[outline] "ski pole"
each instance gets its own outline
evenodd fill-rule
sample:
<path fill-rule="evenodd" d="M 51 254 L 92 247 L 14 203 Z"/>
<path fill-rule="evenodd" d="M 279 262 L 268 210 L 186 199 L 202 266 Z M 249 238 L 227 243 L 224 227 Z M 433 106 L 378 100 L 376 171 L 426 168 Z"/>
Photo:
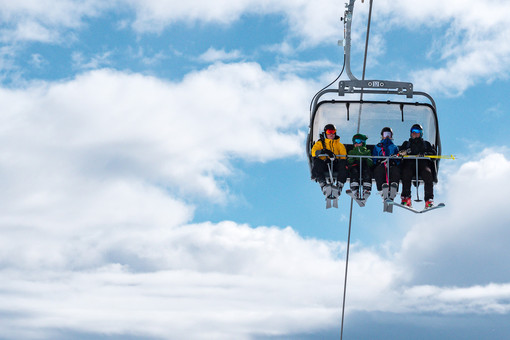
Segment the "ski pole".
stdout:
<path fill-rule="evenodd" d="M 331 185 L 335 184 L 333 182 L 333 158 L 330 158 L 330 164 L 328 164 L 328 168 L 329 172 L 330 180 Z"/>
<path fill-rule="evenodd" d="M 360 175 L 359 176 L 359 182 L 358 191 L 360 199 L 361 199 L 365 198 L 362 196 L 364 195 L 363 192 L 362 187 L 363 189 L 362 182 L 362 164 L 363 160 L 360 156 L 359 160 L 360 162 L 359 171 Z"/>
<path fill-rule="evenodd" d="M 418 158 L 416 158 L 416 190 L 417 200 L 416 198 L 415 202 L 421 202 L 420 198 L 419 197 L 419 180 L 418 163 Z"/>
<path fill-rule="evenodd" d="M 440 159 L 450 159 L 454 160 L 456 159 L 454 155 L 426 155 L 422 156 L 410 155 L 403 155 L 402 157 L 406 158 L 410 157 L 414 158 L 415 157 L 423 158 Z"/>

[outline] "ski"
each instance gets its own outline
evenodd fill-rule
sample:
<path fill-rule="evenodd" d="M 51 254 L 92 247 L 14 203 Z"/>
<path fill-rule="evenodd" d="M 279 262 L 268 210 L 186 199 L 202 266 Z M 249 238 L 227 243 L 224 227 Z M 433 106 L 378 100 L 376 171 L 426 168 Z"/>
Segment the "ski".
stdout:
<path fill-rule="evenodd" d="M 383 209 L 383 212 L 393 213 L 393 208 L 392 204 L 389 203 L 393 202 L 392 196 L 393 198 L 395 194 L 396 196 L 396 191 L 397 187 L 392 183 L 391 188 L 387 183 L 383 183 L 382 186 Z"/>
<path fill-rule="evenodd" d="M 389 197 L 392 201 L 396 196 L 398 191 L 398 184 L 396 183 L 391 183 L 390 186 L 390 192 Z"/>
<path fill-rule="evenodd" d="M 383 202 L 383 212 L 393 213 L 393 200 L 389 199 L 385 199 Z"/>
<path fill-rule="evenodd" d="M 332 207 L 338 208 L 338 197 L 340 196 L 341 192 L 341 187 L 339 187 L 335 185 L 327 184 L 327 185 L 323 187 L 323 192 L 326 197 L 326 209 L 328 209 Z"/>
<path fill-rule="evenodd" d="M 326 197 L 326 209 L 330 209 L 331 207 L 338 208 L 338 197 L 336 198 L 330 197 Z"/>
<path fill-rule="evenodd" d="M 389 185 L 387 183 L 383 183 L 382 186 L 382 194 L 383 200 L 386 200 L 389 196 Z"/>
<path fill-rule="evenodd" d="M 332 206 L 332 200 L 328 198 L 326 198 L 326 209 L 330 209 Z"/>
<path fill-rule="evenodd" d="M 363 199 L 361 199 L 349 189 L 348 189 L 344 192 L 348 195 L 355 200 L 357 204 L 361 207 L 364 207 L 366 203 L 366 197 Z"/>
<path fill-rule="evenodd" d="M 439 204 L 429 208 L 426 208 L 422 210 L 418 210 L 408 206 L 393 202 L 389 203 L 393 206 L 396 206 L 413 212 L 418 214 L 421 213 L 425 213 L 436 209 L 445 207 L 445 204 L 443 203 L 439 203 Z"/>

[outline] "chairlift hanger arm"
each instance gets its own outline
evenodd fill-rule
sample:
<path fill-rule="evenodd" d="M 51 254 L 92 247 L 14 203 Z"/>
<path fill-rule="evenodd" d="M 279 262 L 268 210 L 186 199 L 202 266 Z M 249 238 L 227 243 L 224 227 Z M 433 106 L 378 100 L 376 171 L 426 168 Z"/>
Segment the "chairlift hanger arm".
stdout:
<path fill-rule="evenodd" d="M 358 79 L 352 74 L 350 66 L 350 61 L 351 39 L 351 33 L 352 17 L 354 8 L 354 4 L 356 0 L 350 0 L 349 4 L 346 4 L 346 9 L 344 15 L 344 47 L 345 65 L 345 69 L 349 79 L 354 80 Z"/>
<path fill-rule="evenodd" d="M 339 95 L 343 96 L 345 92 L 351 93 L 355 93 L 353 90 L 358 89 L 361 91 L 357 93 L 363 93 L 363 89 L 396 89 L 399 94 L 405 94 L 408 98 L 412 98 L 413 94 L 413 84 L 409 82 L 386 81 L 380 80 L 359 80 L 352 74 L 350 62 L 351 48 L 351 27 L 355 0 L 350 0 L 348 5 L 346 3 L 346 10 L 344 14 L 344 42 L 345 70 L 350 80 L 342 81 L 339 82 Z M 367 30 L 367 40 L 368 38 L 368 28 Z"/>
<path fill-rule="evenodd" d="M 357 93 L 357 91 L 355 90 L 362 91 L 365 89 L 390 90 L 396 90 L 398 94 L 406 95 L 407 98 L 413 98 L 413 84 L 409 82 L 403 82 L 380 80 L 344 80 L 339 82 L 339 87 L 338 92 L 339 96 L 343 96 L 346 93 Z M 380 90 L 376 93 L 382 92 Z M 384 93 L 386 91 L 382 91 Z"/>

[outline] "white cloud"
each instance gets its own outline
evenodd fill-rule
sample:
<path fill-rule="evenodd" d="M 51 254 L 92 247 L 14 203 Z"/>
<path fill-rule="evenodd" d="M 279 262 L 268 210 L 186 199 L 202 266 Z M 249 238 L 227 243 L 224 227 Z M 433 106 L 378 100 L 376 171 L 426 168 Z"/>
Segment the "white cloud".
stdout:
<path fill-rule="evenodd" d="M 379 56 L 386 52 L 385 41 L 380 31 L 390 35 L 403 26 L 412 30 L 431 28 L 431 32 L 440 34 L 431 47 L 431 58 L 436 58 L 431 67 L 411 71 L 411 78 L 417 87 L 426 91 L 443 92 L 450 95 L 458 95 L 482 80 L 488 82 L 498 79 L 507 79 L 510 69 L 510 45 L 506 37 L 510 35 L 510 3 L 502 1 L 450 1 L 446 3 L 439 0 L 417 3 L 406 1 L 383 1 L 374 5 L 374 22 L 380 30 L 372 32 L 369 59 L 371 65 L 377 65 Z M 330 1 L 309 2 L 293 1 L 251 1 L 247 0 L 221 4 L 206 2 L 179 4 L 168 2 L 153 1 L 141 3 L 131 2 L 137 13 L 135 28 L 140 31 L 158 31 L 177 21 L 200 21 L 227 24 L 239 19 L 243 13 L 254 13 L 263 15 L 273 13 L 283 13 L 288 21 L 291 35 L 300 39 L 300 48 L 305 48 L 329 41 L 334 41 L 342 38 L 342 25 L 339 21 L 344 9 L 337 3 Z M 355 7 L 355 17 L 353 29 L 353 51 L 359 51 L 364 45 L 362 38 L 364 37 L 368 4 L 357 3 Z M 282 51 L 290 50 L 284 43 Z M 438 31 L 437 27 L 444 28 Z"/>
<path fill-rule="evenodd" d="M 121 0 L 120 2 L 133 9 L 137 15 L 132 27 L 139 32 L 159 32 L 177 22 L 196 23 L 212 23 L 222 25 L 228 25 L 238 20 L 245 14 L 265 15 L 270 14 L 281 14 L 287 17 L 293 35 L 304 38 L 304 45 L 313 45 L 331 39 L 340 38 L 343 29 L 339 23 L 339 19 L 343 14 L 343 7 L 329 0 L 322 0 L 312 3 L 302 0 L 287 0 L 283 1 L 265 0 L 260 1 L 248 0 L 233 1 L 219 0 L 213 2 L 207 1 L 178 2 L 174 1 L 149 0 L 145 1 Z M 124 20 L 122 24 L 124 28 L 126 24 Z"/>
<path fill-rule="evenodd" d="M 0 334 L 6 338 L 31 329 L 38 329 L 43 337 L 58 329 L 108 334 L 138 334 L 142 336 L 171 337 L 179 339 L 249 339 L 254 334 L 279 334 L 325 327 L 332 324 L 338 316 L 337 300 L 330 297 L 338 291 L 338 277 L 330 274 L 340 269 L 335 261 L 335 248 L 321 242 L 303 239 L 289 229 L 263 228 L 254 229 L 225 222 L 218 225 L 203 224 L 156 232 L 140 239 L 128 234 L 119 244 L 109 243 L 111 253 L 125 251 L 124 257 L 109 258 L 114 263 L 85 271 L 70 270 L 52 271 L 37 271 L 37 279 L 27 273 L 3 270 L 4 281 L 0 283 L 5 312 L 10 317 L 1 322 Z M 135 261 L 127 255 L 145 258 L 156 267 L 135 272 L 130 265 Z M 129 262 L 126 266 L 115 264 L 115 260 Z M 322 290 L 316 291 L 317 279 L 321 282 Z M 6 306 L 14 306 L 19 313 L 8 313 L 14 311 Z"/>
<path fill-rule="evenodd" d="M 505 242 L 510 236 L 510 216 L 506 207 L 507 178 L 510 174 L 510 162 L 501 154 L 485 150 L 480 154 L 485 154 L 485 158 L 463 164 L 458 171 L 451 175 L 444 184 L 444 189 L 447 194 L 447 207 L 419 223 L 408 234 L 403 242 L 402 259 L 408 261 L 414 273 L 413 282 L 425 284 L 431 282 L 446 285 L 453 285 L 457 282 L 462 282 L 467 285 L 474 284 L 479 285 L 494 282 L 501 283 L 510 282 L 510 274 L 501 268 L 501 263 L 508 261 Z"/>
<path fill-rule="evenodd" d="M 42 169 L 54 166 L 52 157 L 66 156 L 65 170 L 75 173 L 107 177 L 114 173 L 125 178 L 141 178 L 175 190 L 210 197 L 225 194 L 216 180 L 232 172 L 229 160 L 238 157 L 251 161 L 270 160 L 292 155 L 300 155 L 303 133 L 292 126 L 306 126 L 306 99 L 311 90 L 308 84 L 294 77 L 280 77 L 263 72 L 257 64 L 239 64 L 229 65 L 217 64 L 203 71 L 190 74 L 180 84 L 166 83 L 151 77 L 124 74 L 107 70 L 86 73 L 73 81 L 31 88 L 25 92 L 3 90 L 6 110 L 24 118 L 5 122 L 6 126 L 24 136 L 23 141 L 15 142 L 5 135 L 13 154 L 21 153 L 33 158 L 33 162 L 41 162 Z M 36 126 L 22 126 L 28 122 L 38 122 Z M 58 141 L 66 141 L 66 145 L 59 145 Z M 18 107 L 21 102 L 27 103 Z"/>
<path fill-rule="evenodd" d="M 203 71 L 188 75 L 181 83 L 172 83 L 145 76 L 102 70 L 86 73 L 73 80 L 55 83 L 38 83 L 16 90 L 0 89 L 0 100 L 2 106 L 0 139 L 4 146 L 0 159 L 1 176 L 0 221 L 4 234 L 17 238 L 27 232 L 33 236 L 20 244 L 2 240 L 1 262 L 34 268 L 61 266 L 66 263 L 67 252 L 76 253 L 64 240 L 70 238 L 76 241 L 85 238 L 96 244 L 103 236 L 111 240 L 120 229 L 147 227 L 161 228 L 179 225 L 189 220 L 194 209 L 181 201 L 208 201 L 224 202 L 228 197 L 228 188 L 223 183 L 225 178 L 237 172 L 229 163 L 236 158 L 250 161 L 266 161 L 283 157 L 301 155 L 301 144 L 304 136 L 298 129 L 306 124 L 306 101 L 292 97 L 306 98 L 310 86 L 299 79 L 281 77 L 263 72 L 256 64 L 221 65 L 217 64 Z M 98 258 L 74 259 L 76 267 L 96 266 Z M 10 256 L 19 249 L 20 257 Z"/>
<path fill-rule="evenodd" d="M 291 73 L 298 74 L 304 72 L 309 72 L 313 70 L 318 70 L 322 71 L 325 70 L 339 72 L 339 70 L 337 70 L 338 66 L 327 60 L 318 60 L 314 61 L 308 62 L 293 61 L 286 63 L 282 63 L 277 66 L 278 72 L 285 73 Z M 328 82 L 336 75 L 330 74 L 326 74 L 322 76 L 323 80 L 322 84 Z"/>
<path fill-rule="evenodd" d="M 198 59 L 204 62 L 211 63 L 221 61 L 229 61 L 238 59 L 242 57 L 242 53 L 238 50 L 234 50 L 227 53 L 224 49 L 220 50 L 211 47 L 208 50 L 198 57 Z"/>
<path fill-rule="evenodd" d="M 72 223 L 51 234 L 47 228 L 36 234 L 32 229 L 6 228 L 6 220 L 2 221 L 2 280 L 0 284 L 5 317 L 0 321 L 2 337 L 32 337 L 26 334 L 36 329 L 40 337 L 57 337 L 57 330 L 109 334 L 135 334 L 141 336 L 167 336 L 171 331 L 174 338 L 204 339 L 250 339 L 255 334 L 290 334 L 332 327 L 338 322 L 345 248 L 343 244 L 302 238 L 290 228 L 261 227 L 255 228 L 230 222 L 193 224 L 183 224 L 190 216 L 175 217 L 175 213 L 182 209 L 157 192 L 150 201 L 150 193 L 134 192 L 132 208 L 136 208 L 136 196 L 143 199 L 148 210 L 121 210 L 119 224 L 115 223 L 112 206 L 129 200 L 129 193 L 121 188 L 99 202 L 109 214 L 86 218 L 92 211 L 74 211 L 72 216 L 85 217 L 86 228 L 76 228 Z M 357 311 L 456 313 L 509 313 L 510 284 L 486 284 L 467 287 L 435 286 L 433 276 L 427 285 L 409 285 L 407 270 L 412 269 L 412 260 L 403 267 L 398 259 L 385 259 L 372 250 L 364 249 L 355 244 L 352 248 L 349 277 L 348 300 L 349 312 Z M 405 258 L 414 252 L 435 256 L 434 238 L 420 237 L 421 248 L 404 246 Z M 422 232 L 438 235 L 436 230 L 415 225 L 410 233 Z M 455 229 L 455 225 L 443 224 L 443 234 L 448 234 L 448 228 Z M 469 163 L 465 166 L 470 172 L 481 164 Z M 489 175 L 492 180 L 508 174 L 504 172 Z M 456 174 L 462 181 L 464 167 Z M 458 206 L 452 206 L 450 213 L 457 213 Z M 499 155 L 493 155 L 495 161 L 503 161 Z M 449 250 L 456 245 L 450 238 Z M 61 209 L 70 206 L 60 202 Z M 485 233 L 494 234 L 490 227 Z"/>
<path fill-rule="evenodd" d="M 510 298 L 510 284 L 488 284 L 483 286 L 478 285 L 465 288 L 459 287 L 447 287 L 443 288 L 435 286 L 414 286 L 403 291 L 400 307 L 402 307 L 401 312 L 412 312 L 419 308 L 420 312 L 447 314 L 506 314 L 510 313 L 510 305 L 508 302 Z"/>
<path fill-rule="evenodd" d="M 153 0 L 145 1 L 120 0 L 108 3 L 96 0 L 80 1 L 65 0 L 61 1 L 43 1 L 37 2 L 25 0 L 13 2 L 5 0 L 0 8 L 0 15 L 5 23 L 1 33 L 1 40 L 8 42 L 28 40 L 32 41 L 53 42 L 61 40 L 62 33 L 82 26 L 85 18 L 99 16 L 120 6 L 134 10 L 136 18 L 131 26 L 140 33 L 159 32 L 177 22 L 228 24 L 241 19 L 246 13 L 259 15 L 282 14 L 289 26 L 290 35 L 287 39 L 297 38 L 301 49 L 341 39 L 343 28 L 339 19 L 343 14 L 344 8 L 336 2 L 329 0 L 311 2 L 307 1 L 244 0 L 240 1 L 202 1 L 184 2 Z M 379 31 L 390 35 L 404 27 L 413 30 L 429 28 L 438 35 L 430 48 L 430 58 L 436 58 L 432 66 L 412 71 L 411 77 L 417 87 L 424 90 L 442 92 L 452 95 L 458 95 L 479 82 L 489 82 L 499 79 L 507 79 L 510 71 L 510 45 L 506 37 L 510 35 L 510 6 L 508 2 L 495 0 L 482 2 L 473 0 L 465 1 L 458 0 L 446 2 L 435 0 L 417 4 L 407 1 L 392 1 L 384 0 L 374 5 L 374 22 Z M 362 38 L 364 34 L 368 5 L 357 2 L 355 9 L 353 36 L 353 51 L 360 50 L 363 46 Z M 370 55 L 371 65 L 378 64 L 379 56 L 386 51 L 384 37 L 376 29 L 372 34 Z M 237 51 L 223 53 L 219 50 L 212 50 L 202 56 L 209 61 L 239 58 Z M 284 54 L 293 49 L 283 43 L 281 49 Z M 127 27 L 125 19 L 120 21 L 122 27 Z"/>
<path fill-rule="evenodd" d="M 228 193 L 221 180 L 234 174 L 229 160 L 264 161 L 301 154 L 303 135 L 298 130 L 307 124 L 307 106 L 311 85 L 299 79 L 265 72 L 255 63 L 216 64 L 186 76 L 179 84 L 141 75 L 102 70 L 85 73 L 75 79 L 53 83 L 40 83 L 18 90 L 1 89 L 0 168 L 0 266 L 3 280 L 0 284 L 1 304 L 0 337 L 52 337 L 57 330 L 147 336 L 166 336 L 170 330 L 178 338 L 249 339 L 255 334 L 283 334 L 312 331 L 338 325 L 345 244 L 303 238 L 290 228 L 252 227 L 231 222 L 192 224 L 193 210 L 191 203 L 223 199 Z M 508 261 L 505 242 L 509 217 L 504 206 L 510 163 L 502 154 L 487 152 L 484 159 L 464 164 L 444 180 L 447 208 L 414 219 L 398 254 L 382 256 L 377 249 L 368 249 L 356 244 L 352 247 L 348 287 L 350 311 L 465 313 L 509 313 L 509 276 L 500 266 Z"/>
<path fill-rule="evenodd" d="M 14 71 L 17 71 L 17 68 L 15 64 L 15 56 L 17 52 L 16 48 L 15 48 L 11 46 L 1 46 L 0 49 L 0 69 L 1 73 L 0 76 L 0 80 L 2 80 L 7 76 L 5 75 Z"/>
<path fill-rule="evenodd" d="M 231 174 L 230 160 L 263 161 L 301 154 L 303 134 L 297 130 L 307 124 L 306 97 L 310 85 L 296 78 L 265 73 L 257 64 L 217 65 L 189 75 L 179 83 L 165 82 L 152 77 L 102 70 L 85 73 L 75 79 L 53 83 L 35 83 L 23 89 L 0 89 L 2 107 L 0 137 L 4 146 L 0 155 L 0 233 L 0 266 L 3 279 L 0 330 L 1 337 L 32 338 L 36 332 L 42 338 L 52 337 L 57 330 L 162 336 L 170 329 L 179 337 L 196 338 L 241 338 L 258 331 L 261 322 L 271 324 L 264 332 L 286 332 L 311 308 L 302 301 L 293 302 L 294 296 L 310 289 L 313 282 L 292 283 L 304 267 L 325 278 L 335 262 L 336 246 L 323 242 L 304 240 L 290 229 L 252 228 L 231 223 L 188 225 L 194 208 L 182 201 L 221 200 L 229 191 L 221 185 L 222 178 Z M 338 312 L 333 308 L 321 308 L 304 328 L 320 327 Z M 231 315 L 241 316 L 238 325 L 232 328 Z M 294 263 L 285 262 L 289 252 L 293 253 Z M 254 312 L 247 312 L 246 303 L 256 307 Z M 317 266 L 313 258 L 320 259 L 324 265 Z M 276 312 L 282 321 L 272 321 Z M 277 286 L 269 287 L 275 276 Z M 194 331 L 198 323 L 203 331 Z"/>
<path fill-rule="evenodd" d="M 35 53 L 31 55 L 30 64 L 34 65 L 37 68 L 41 68 L 43 64 L 46 64 L 47 62 L 43 56 L 37 53 Z"/>
<path fill-rule="evenodd" d="M 78 52 L 73 52 L 71 57 L 73 62 L 73 67 L 80 69 L 96 69 L 100 68 L 105 67 L 111 64 L 112 52 L 108 51 L 109 52 L 105 52 L 98 54 L 94 55 L 87 59 L 82 53 Z"/>
<path fill-rule="evenodd" d="M 5 0 L 0 2 L 0 17 L 3 21 L 3 27 L 0 31 L 0 40 L 11 43 L 22 41 L 30 41 L 53 42 L 60 40 L 62 32 L 68 29 L 75 29 L 81 26 L 83 18 L 89 16 L 96 16 L 105 9 L 113 5 L 114 2 L 107 3 L 103 1 L 97 0 L 73 1 L 75 0 L 45 0 L 37 1 L 27 0 L 13 1 Z"/>
<path fill-rule="evenodd" d="M 394 28 L 403 25 L 413 29 L 431 28 L 440 35 L 434 38 L 434 45 L 429 47 L 431 49 L 430 58 L 435 58 L 434 66 L 414 71 L 412 75 L 415 86 L 429 91 L 442 92 L 451 95 L 459 95 L 467 89 L 481 81 L 490 82 L 496 79 L 507 79 L 510 71 L 510 44 L 507 38 L 510 34 L 510 4 L 506 1 L 497 0 L 480 2 L 472 0 L 468 1 L 455 0 L 446 2 L 438 0 L 417 3 L 406 1 L 391 1 L 385 0 L 377 4 L 382 17 L 381 21 L 387 27 L 389 22 Z M 438 27 L 442 27 L 439 31 L 434 30 Z"/>

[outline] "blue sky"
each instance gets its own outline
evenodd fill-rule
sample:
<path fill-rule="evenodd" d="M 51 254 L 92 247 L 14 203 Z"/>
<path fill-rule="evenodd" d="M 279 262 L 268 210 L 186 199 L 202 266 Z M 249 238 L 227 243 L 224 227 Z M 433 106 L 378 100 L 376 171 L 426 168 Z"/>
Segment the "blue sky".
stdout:
<path fill-rule="evenodd" d="M 342 194 L 339 209 L 326 210 L 318 185 L 310 181 L 304 146 L 309 120 L 309 101 L 315 93 L 339 75 L 343 52 L 336 42 L 343 37 L 343 4 L 332 0 L 306 1 L 150 1 L 48 0 L 44 1 L 0 1 L 0 141 L 0 339 L 339 339 L 344 266 L 350 201 Z M 502 339 L 509 333 L 510 277 L 507 267 L 510 217 L 507 207 L 510 167 L 507 131 L 509 102 L 510 46 L 510 5 L 503 1 L 437 1 L 375 0 L 366 78 L 411 81 L 416 89 L 431 93 L 438 107 L 443 153 L 457 155 L 457 161 L 442 161 L 435 199 L 448 207 L 419 216 L 401 210 L 385 214 L 379 197 L 372 195 L 364 209 L 354 205 L 344 339 Z M 368 3 L 357 2 L 354 11 L 352 70 L 360 78 Z M 409 136 L 394 136 L 399 143 Z"/>

